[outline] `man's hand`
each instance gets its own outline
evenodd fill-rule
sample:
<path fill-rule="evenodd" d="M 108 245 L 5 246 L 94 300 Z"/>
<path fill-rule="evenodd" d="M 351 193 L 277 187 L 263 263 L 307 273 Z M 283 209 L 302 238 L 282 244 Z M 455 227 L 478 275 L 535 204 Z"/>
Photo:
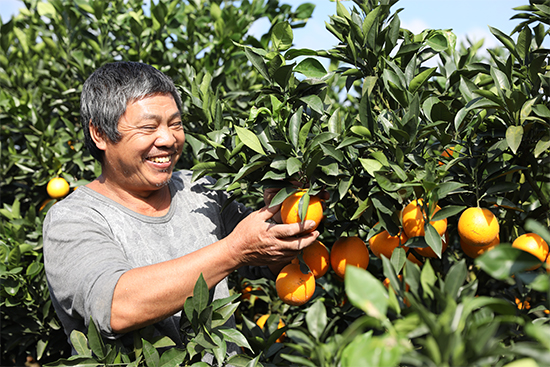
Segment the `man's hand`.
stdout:
<path fill-rule="evenodd" d="M 271 208 L 265 207 L 252 213 L 237 225 L 233 232 L 227 238 L 227 244 L 236 259 L 243 265 L 261 265 L 284 264 L 289 262 L 298 255 L 301 250 L 311 244 L 319 236 L 319 232 L 315 231 L 308 233 L 304 232 L 311 229 L 315 226 L 315 222 L 309 220 L 304 223 L 284 224 L 276 224 L 270 221 L 279 212 L 280 204 Z"/>

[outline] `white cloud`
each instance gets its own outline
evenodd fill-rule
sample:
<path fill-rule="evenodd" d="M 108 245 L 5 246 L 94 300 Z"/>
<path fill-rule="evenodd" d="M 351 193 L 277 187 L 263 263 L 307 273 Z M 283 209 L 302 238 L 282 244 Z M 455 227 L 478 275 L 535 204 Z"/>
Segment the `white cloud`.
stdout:
<path fill-rule="evenodd" d="M 414 34 L 418 34 L 422 32 L 424 30 L 430 28 L 426 22 L 423 20 L 418 18 L 410 21 L 401 21 L 401 28 L 406 29 L 414 33 Z"/>

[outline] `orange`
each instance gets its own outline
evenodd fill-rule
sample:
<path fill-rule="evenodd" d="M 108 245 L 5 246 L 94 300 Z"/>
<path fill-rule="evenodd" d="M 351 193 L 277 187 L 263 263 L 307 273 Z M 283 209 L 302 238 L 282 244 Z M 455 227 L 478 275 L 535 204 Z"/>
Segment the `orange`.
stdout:
<path fill-rule="evenodd" d="M 70 189 L 68 182 L 64 178 L 60 177 L 55 177 L 48 182 L 47 187 L 47 192 L 50 197 L 54 199 L 59 199 L 65 197 L 69 193 Z"/>
<path fill-rule="evenodd" d="M 475 246 L 465 243 L 461 238 L 460 243 L 460 245 L 463 251 L 468 257 L 472 258 L 476 258 L 485 252 L 490 250 L 492 249 L 500 243 L 500 239 L 498 235 L 497 236 L 493 242 L 488 245 L 482 246 Z"/>
<path fill-rule="evenodd" d="M 406 234 L 409 238 L 423 236 L 425 235 L 424 228 L 425 223 L 424 216 L 425 214 L 422 209 L 423 199 L 419 199 L 411 202 L 404 208 L 402 214 L 403 228 Z M 440 236 L 444 234 L 447 228 L 447 218 L 444 219 L 430 222 L 435 228 Z M 437 204 L 431 216 L 441 209 Z"/>
<path fill-rule="evenodd" d="M 316 284 L 314 275 L 311 271 L 304 275 L 300 269 L 300 264 L 292 263 L 285 266 L 278 275 L 276 279 L 276 290 L 278 295 L 283 302 L 290 305 L 299 306 L 304 304 L 310 300 L 314 293 Z"/>
<path fill-rule="evenodd" d="M 308 266 L 313 273 L 316 279 L 317 279 L 325 275 L 329 268 L 330 259 L 328 250 L 324 244 L 316 239 L 311 245 L 307 247 L 302 250 L 302 257 L 304 261 Z"/>
<path fill-rule="evenodd" d="M 530 303 L 531 298 L 530 297 L 526 297 L 524 301 L 522 301 L 517 297 L 515 297 L 515 302 L 519 310 L 524 310 L 522 309 L 528 310 L 531 308 Z"/>
<path fill-rule="evenodd" d="M 476 207 L 472 207 L 465 210 L 461 215 L 458 222 L 458 232 L 461 239 L 467 244 L 474 246 L 486 246 L 492 243 L 499 234 L 499 224 L 497 219 L 493 213 L 489 209 Z"/>
<path fill-rule="evenodd" d="M 534 233 L 526 233 L 516 238 L 512 244 L 512 247 L 518 248 L 525 251 L 530 253 L 538 258 L 541 262 L 545 262 L 548 256 L 549 250 L 548 244 L 538 235 Z M 527 270 L 534 270 L 541 266 L 539 264 Z"/>
<path fill-rule="evenodd" d="M 422 248 L 418 247 L 419 248 L 414 248 L 414 251 L 420 255 L 426 257 L 433 258 L 437 258 L 436 254 L 431 247 L 427 246 Z M 448 246 L 448 236 L 446 232 L 445 235 L 442 239 L 442 249 L 441 253 L 443 254 L 446 250 Z"/>
<path fill-rule="evenodd" d="M 241 299 L 244 300 L 250 300 L 252 296 L 253 297 L 258 297 L 250 293 L 254 290 L 261 290 L 261 288 L 259 287 L 253 288 L 252 285 L 247 285 L 246 287 L 241 290 Z"/>
<path fill-rule="evenodd" d="M 346 266 L 350 265 L 366 269 L 369 263 L 369 253 L 365 243 L 357 236 L 352 236 L 350 237 L 341 237 L 333 244 L 330 255 L 331 265 L 335 273 L 339 278 L 344 279 Z"/>
<path fill-rule="evenodd" d="M 455 147 L 453 146 L 451 147 L 446 149 L 441 153 L 441 157 L 450 158 L 454 157 L 453 156 L 453 154 Z M 438 164 L 440 165 L 444 165 L 444 163 L 442 160 L 438 160 Z"/>
<path fill-rule="evenodd" d="M 316 196 L 310 196 L 310 199 L 307 212 L 305 218 L 300 218 L 299 205 L 300 199 L 306 192 L 306 190 L 300 190 L 291 195 L 284 200 L 281 207 L 281 216 L 283 223 L 287 224 L 296 223 L 300 223 L 307 220 L 311 220 L 315 221 L 316 225 L 314 228 L 306 232 L 311 232 L 315 230 L 322 220 L 324 216 L 323 213 L 323 209 L 322 200 Z"/>
<path fill-rule="evenodd" d="M 387 230 L 385 230 L 373 236 L 369 240 L 369 244 L 370 248 L 374 255 L 380 259 L 382 255 L 390 259 L 395 248 L 399 246 L 404 244 L 408 239 L 404 232 L 402 230 L 399 235 L 395 236 L 391 236 Z M 409 248 L 405 248 L 406 252 Z"/>
<path fill-rule="evenodd" d="M 256 322 L 256 324 L 261 328 L 259 329 L 263 329 L 263 328 L 270 315 L 266 314 L 264 315 L 262 315 Z M 277 341 L 275 342 L 280 343 L 285 339 L 286 333 L 283 333 L 280 337 L 275 340 Z M 278 329 L 284 328 L 285 324 L 282 319 L 279 319 Z"/>

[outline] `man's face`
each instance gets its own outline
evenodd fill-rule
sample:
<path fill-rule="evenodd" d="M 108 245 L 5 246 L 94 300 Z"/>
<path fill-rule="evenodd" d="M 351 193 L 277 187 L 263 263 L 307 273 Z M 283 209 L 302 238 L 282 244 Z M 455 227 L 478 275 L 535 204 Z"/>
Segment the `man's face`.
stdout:
<path fill-rule="evenodd" d="M 141 192 L 154 191 L 164 186 L 169 182 L 175 165 L 181 155 L 185 139 L 180 113 L 174 100 L 171 95 L 156 95 L 130 102 L 123 116 L 119 120 L 118 129 L 122 137 L 118 143 L 107 142 L 105 148 L 105 156 L 103 174 L 109 181 L 128 191 Z"/>

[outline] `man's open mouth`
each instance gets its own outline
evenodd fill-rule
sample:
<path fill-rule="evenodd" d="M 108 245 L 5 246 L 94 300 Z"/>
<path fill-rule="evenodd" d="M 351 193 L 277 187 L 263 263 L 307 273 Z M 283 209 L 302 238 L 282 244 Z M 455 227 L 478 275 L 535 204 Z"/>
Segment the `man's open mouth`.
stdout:
<path fill-rule="evenodd" d="M 150 157 L 146 158 L 146 159 L 155 163 L 169 163 L 171 160 L 171 156 L 160 156 L 156 157 Z"/>

